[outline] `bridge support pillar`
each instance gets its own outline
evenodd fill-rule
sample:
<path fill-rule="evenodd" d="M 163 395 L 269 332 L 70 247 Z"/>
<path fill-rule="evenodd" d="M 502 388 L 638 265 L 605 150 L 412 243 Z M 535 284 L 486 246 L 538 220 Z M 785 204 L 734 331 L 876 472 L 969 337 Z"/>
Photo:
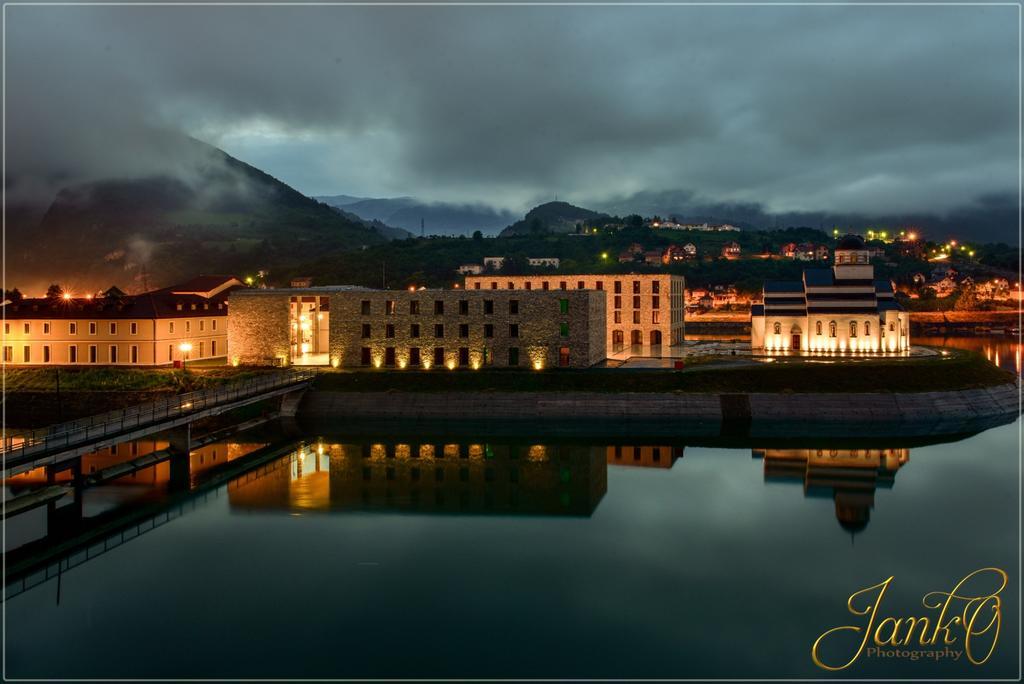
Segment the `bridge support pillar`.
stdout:
<path fill-rule="evenodd" d="M 300 404 L 306 390 L 305 385 L 303 387 L 293 392 L 283 395 L 281 399 L 281 403 L 279 411 L 279 416 L 287 418 L 295 418 Z"/>
<path fill-rule="evenodd" d="M 168 431 L 169 450 L 171 454 L 169 461 L 170 470 L 169 485 L 173 491 L 187 490 L 191 483 L 190 462 L 191 442 L 191 424 L 186 424 Z"/>

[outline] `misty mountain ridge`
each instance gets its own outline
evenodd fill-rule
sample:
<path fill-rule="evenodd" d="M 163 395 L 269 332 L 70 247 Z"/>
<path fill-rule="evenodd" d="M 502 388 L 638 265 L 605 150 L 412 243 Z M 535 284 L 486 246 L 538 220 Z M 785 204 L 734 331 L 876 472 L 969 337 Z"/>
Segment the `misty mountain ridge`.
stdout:
<path fill-rule="evenodd" d="M 512 224 L 500 232 L 500 236 L 504 237 L 542 233 L 568 234 L 576 232 L 577 225 L 610 220 L 610 216 L 561 201 L 553 201 L 536 206 L 528 212 L 523 219 Z"/>
<path fill-rule="evenodd" d="M 169 165 L 167 173 L 132 179 L 110 179 L 76 184 L 61 189 L 38 222 L 29 219 L 8 228 L 8 283 L 24 288 L 44 288 L 47 282 L 70 282 L 77 288 L 96 288 L 115 282 L 130 290 L 162 285 L 203 272 L 248 272 L 303 261 L 311 256 L 376 244 L 386 239 L 377 226 L 345 216 L 329 206 L 308 197 L 262 171 L 192 138 L 182 138 L 190 163 Z M 46 249 L 39 249 L 39 236 L 46 236 Z"/>
<path fill-rule="evenodd" d="M 353 198 L 347 195 L 317 196 L 318 200 L 367 220 L 381 221 L 389 226 L 400 228 L 419 236 L 422 227 L 424 234 L 445 234 L 468 235 L 478 230 L 485 234 L 495 234 L 516 220 L 517 215 L 510 211 L 493 207 L 483 203 L 458 203 L 425 201 L 410 197 L 382 198 Z"/>

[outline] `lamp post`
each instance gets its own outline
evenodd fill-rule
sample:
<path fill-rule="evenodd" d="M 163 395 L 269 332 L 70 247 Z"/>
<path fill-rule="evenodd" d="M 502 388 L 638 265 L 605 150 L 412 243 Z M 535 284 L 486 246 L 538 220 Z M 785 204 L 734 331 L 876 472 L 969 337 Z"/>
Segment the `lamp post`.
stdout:
<path fill-rule="evenodd" d="M 192 350 L 192 344 L 188 342 L 181 342 L 178 348 L 182 355 L 182 367 L 183 371 L 185 370 L 189 352 Z"/>

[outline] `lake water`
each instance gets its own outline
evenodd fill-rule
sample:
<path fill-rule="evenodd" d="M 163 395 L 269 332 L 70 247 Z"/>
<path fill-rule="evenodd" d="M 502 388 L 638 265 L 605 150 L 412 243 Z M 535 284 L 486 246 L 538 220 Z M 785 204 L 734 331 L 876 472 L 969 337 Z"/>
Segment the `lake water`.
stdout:
<path fill-rule="evenodd" d="M 825 630 L 862 621 L 845 611 L 849 594 L 893 577 L 882 612 L 892 616 L 931 615 L 920 604 L 926 592 L 947 591 L 972 570 L 992 566 L 1008 572 L 1001 635 L 988 663 L 861 657 L 839 677 L 1017 677 L 1019 637 L 1019 422 L 951 441 L 935 443 L 887 441 L 746 443 L 741 439 L 698 438 L 593 440 L 586 433 L 557 439 L 519 429 L 519 437 L 371 434 L 365 429 L 304 429 L 301 444 L 261 459 L 259 446 L 294 439 L 285 433 L 257 431 L 192 456 L 190 484 L 176 491 L 168 467 L 161 466 L 84 492 L 77 504 L 38 508 L 7 521 L 9 564 L 45 555 L 60 542 L 69 546 L 58 576 L 8 584 L 6 674 L 10 677 L 180 678 L 195 677 L 816 677 L 830 674 L 811 663 L 811 645 Z M 853 651 L 851 640 L 826 651 L 836 662 Z M 102 529 L 85 550 L 73 542 Z"/>

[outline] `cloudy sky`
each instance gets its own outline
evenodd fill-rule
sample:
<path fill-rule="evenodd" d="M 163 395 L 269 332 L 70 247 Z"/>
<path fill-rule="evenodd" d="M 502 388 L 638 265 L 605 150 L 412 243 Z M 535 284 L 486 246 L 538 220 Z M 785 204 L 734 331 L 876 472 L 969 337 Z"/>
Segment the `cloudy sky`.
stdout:
<path fill-rule="evenodd" d="M 8 172 L 21 193 L 77 180 L 150 174 L 180 165 L 173 135 L 177 130 L 214 144 L 309 194 L 406 195 L 452 201 L 480 201 L 517 210 L 552 196 L 577 201 L 683 188 L 715 201 L 760 201 L 773 211 L 939 211 L 1017 188 L 1017 8 L 1013 7 L 117 7 L 18 7 L 6 7 Z"/>

